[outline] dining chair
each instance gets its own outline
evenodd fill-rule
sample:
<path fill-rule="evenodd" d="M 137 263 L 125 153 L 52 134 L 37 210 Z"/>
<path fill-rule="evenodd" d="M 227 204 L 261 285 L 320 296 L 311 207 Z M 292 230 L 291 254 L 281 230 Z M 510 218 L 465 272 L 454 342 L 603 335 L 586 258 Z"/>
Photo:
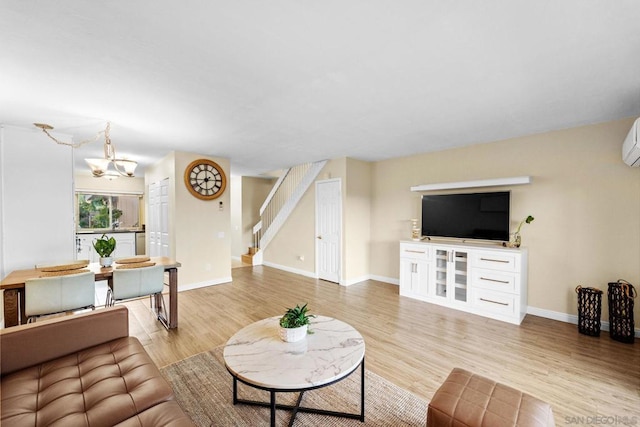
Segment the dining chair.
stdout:
<path fill-rule="evenodd" d="M 120 301 L 151 295 L 152 307 L 154 299 L 158 304 L 156 308 L 158 314 L 164 310 L 162 294 L 164 287 L 164 267 L 160 265 L 146 267 L 119 269 L 114 269 L 112 280 L 107 291 L 107 300 L 106 305 L 111 306 Z"/>
<path fill-rule="evenodd" d="M 25 281 L 25 314 L 28 319 L 26 322 L 30 323 L 40 316 L 90 308 L 95 310 L 95 275 L 91 271 L 82 273 L 29 279 Z"/>

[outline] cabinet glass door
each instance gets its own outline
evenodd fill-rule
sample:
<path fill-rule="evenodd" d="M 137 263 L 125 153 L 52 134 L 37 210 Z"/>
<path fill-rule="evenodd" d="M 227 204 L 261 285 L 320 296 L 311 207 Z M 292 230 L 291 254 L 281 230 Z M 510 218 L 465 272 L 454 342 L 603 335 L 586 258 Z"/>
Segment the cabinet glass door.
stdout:
<path fill-rule="evenodd" d="M 449 251 L 441 249 L 436 249 L 436 266 L 435 270 L 436 274 L 435 281 L 435 296 L 439 297 L 446 298 L 447 296 L 448 259 Z"/>
<path fill-rule="evenodd" d="M 456 251 L 453 254 L 453 263 L 455 267 L 454 294 L 455 301 L 466 302 L 467 300 L 468 266 L 468 253 Z"/>

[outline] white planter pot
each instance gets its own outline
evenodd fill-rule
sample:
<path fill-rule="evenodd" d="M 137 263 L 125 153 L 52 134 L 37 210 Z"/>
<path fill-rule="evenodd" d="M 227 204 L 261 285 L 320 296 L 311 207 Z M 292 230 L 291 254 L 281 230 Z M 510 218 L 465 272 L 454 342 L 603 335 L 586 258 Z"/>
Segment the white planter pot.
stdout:
<path fill-rule="evenodd" d="M 301 340 L 305 338 L 307 334 L 308 330 L 308 325 L 304 325 L 296 328 L 287 328 L 279 327 L 279 334 L 281 339 L 286 342 L 296 342 Z"/>
<path fill-rule="evenodd" d="M 100 265 L 103 267 L 109 267 L 112 265 L 113 261 L 113 257 L 100 257 Z"/>

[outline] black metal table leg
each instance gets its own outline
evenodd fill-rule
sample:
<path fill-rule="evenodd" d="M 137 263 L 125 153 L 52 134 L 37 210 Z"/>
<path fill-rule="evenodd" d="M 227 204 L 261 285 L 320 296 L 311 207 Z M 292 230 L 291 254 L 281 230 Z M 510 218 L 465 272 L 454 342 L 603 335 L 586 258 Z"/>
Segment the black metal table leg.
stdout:
<path fill-rule="evenodd" d="M 364 357 L 361 363 L 361 412 L 360 421 L 364 423 L 365 405 L 365 362 Z"/>
<path fill-rule="evenodd" d="M 235 406 L 238 402 L 237 393 L 237 378 L 235 377 L 233 377 L 233 403 Z"/>
<path fill-rule="evenodd" d="M 270 407 L 270 426 L 275 427 L 277 409 L 292 411 L 292 415 L 289 422 L 289 427 L 293 425 L 298 412 L 310 413 L 330 416 L 357 419 L 364 423 L 365 415 L 365 364 L 364 357 L 360 364 L 361 376 L 361 388 L 360 404 L 361 406 L 360 413 L 348 413 L 314 408 L 302 407 L 301 402 L 305 391 L 324 387 L 340 381 L 349 376 L 349 374 L 332 383 L 308 389 L 286 390 L 277 390 L 259 387 L 238 379 L 235 375 L 232 375 L 233 379 L 233 399 L 234 405 L 238 403 L 266 407 Z M 252 387 L 270 392 L 270 402 L 241 399 L 237 397 L 237 382 L 240 381 Z M 276 392 L 294 392 L 296 391 L 300 392 L 297 401 L 295 405 L 279 404 L 276 403 Z M 351 373 L 355 372 L 354 369 Z"/>
<path fill-rule="evenodd" d="M 271 390 L 270 395 L 270 404 L 271 408 L 270 421 L 270 425 L 271 427 L 275 427 L 276 415 L 276 398 L 275 396 L 276 392 Z"/>
<path fill-rule="evenodd" d="M 299 394 L 298 398 L 292 413 L 289 424 L 289 427 L 292 427 L 299 409 L 300 409 L 300 405 L 305 391 L 301 391 Z"/>

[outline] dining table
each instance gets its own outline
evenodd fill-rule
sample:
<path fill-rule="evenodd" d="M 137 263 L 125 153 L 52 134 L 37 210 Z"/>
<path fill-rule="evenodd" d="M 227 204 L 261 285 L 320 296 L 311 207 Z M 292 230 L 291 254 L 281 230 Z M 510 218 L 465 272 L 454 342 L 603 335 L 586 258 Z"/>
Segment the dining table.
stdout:
<path fill-rule="evenodd" d="M 4 315 L 4 326 L 9 327 L 27 323 L 25 312 L 25 282 L 30 279 L 39 277 L 43 273 L 35 268 L 16 270 L 9 273 L 0 283 L 0 290 L 4 290 L 4 299 L 3 309 Z M 158 320 L 168 329 L 178 328 L 178 281 L 177 270 L 182 264 L 168 257 L 150 257 L 149 261 L 158 265 L 162 265 L 168 274 L 169 299 L 168 316 L 158 311 Z M 96 282 L 106 280 L 111 286 L 114 266 L 108 267 L 102 267 L 98 262 L 89 264 L 85 269 L 94 273 Z M 155 297 L 162 298 L 162 294 Z"/>

